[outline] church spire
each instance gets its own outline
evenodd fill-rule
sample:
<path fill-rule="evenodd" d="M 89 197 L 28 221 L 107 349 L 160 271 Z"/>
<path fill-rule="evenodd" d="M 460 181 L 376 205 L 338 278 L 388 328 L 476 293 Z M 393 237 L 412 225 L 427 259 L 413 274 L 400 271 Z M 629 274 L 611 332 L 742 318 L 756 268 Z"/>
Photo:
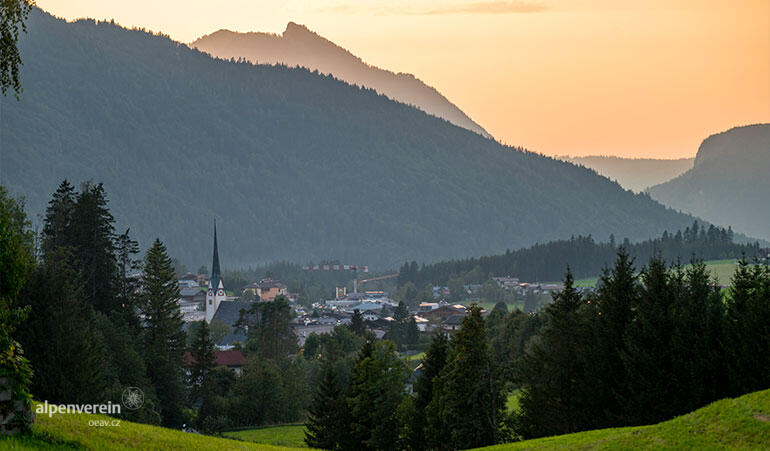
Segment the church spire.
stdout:
<path fill-rule="evenodd" d="M 217 238 L 216 223 L 216 219 L 214 219 L 214 238 L 213 257 L 211 279 L 210 277 L 212 287 L 216 290 L 218 287 L 220 280 L 220 268 L 218 252 Z"/>

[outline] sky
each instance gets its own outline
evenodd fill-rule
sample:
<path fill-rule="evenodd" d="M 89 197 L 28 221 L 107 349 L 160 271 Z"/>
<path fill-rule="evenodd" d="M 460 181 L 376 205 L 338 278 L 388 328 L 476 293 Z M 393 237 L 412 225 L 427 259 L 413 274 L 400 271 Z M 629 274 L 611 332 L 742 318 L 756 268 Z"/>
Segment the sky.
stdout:
<path fill-rule="evenodd" d="M 637 158 L 678 158 L 694 156 L 701 141 L 711 134 L 742 125 L 770 121 L 770 0 L 648 0 L 644 1 L 570 0 L 497 1 L 493 0 L 223 0 L 36 0 L 39 7 L 59 17 L 112 19 L 124 26 L 145 28 L 187 43 L 219 29 L 281 33 L 290 20 L 304 25 L 372 64 L 396 72 L 409 72 L 437 89 L 501 142 L 549 155 L 613 155 Z"/>

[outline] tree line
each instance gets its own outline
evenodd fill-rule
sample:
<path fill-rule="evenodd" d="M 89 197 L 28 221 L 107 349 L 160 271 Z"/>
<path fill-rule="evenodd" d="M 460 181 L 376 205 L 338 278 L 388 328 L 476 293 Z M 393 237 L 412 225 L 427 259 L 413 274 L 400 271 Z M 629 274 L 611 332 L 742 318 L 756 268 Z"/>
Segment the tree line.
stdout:
<path fill-rule="evenodd" d="M 706 227 L 695 220 L 692 225 L 672 233 L 665 231 L 660 237 L 632 243 L 627 238 L 618 244 L 612 234 L 608 242 L 598 242 L 591 236 L 574 236 L 567 240 L 558 240 L 513 251 L 507 250 L 504 254 L 448 261 L 419 266 L 415 261 L 403 263 L 399 271 L 398 284 L 402 286 L 410 282 L 419 287 L 428 284 L 445 286 L 453 276 L 460 277 L 467 283 L 484 283 L 490 275 L 519 277 L 522 281 L 539 282 L 559 280 L 563 275 L 564 267 L 569 264 L 576 278 L 590 277 L 600 274 L 603 268 L 611 264 L 619 248 L 623 247 L 630 256 L 640 261 L 645 261 L 658 254 L 667 261 L 688 260 L 693 257 L 705 260 L 736 258 L 745 255 L 751 258 L 759 254 L 759 243 L 742 244 L 734 242 L 734 233 L 730 226 L 726 229 L 712 225 Z"/>

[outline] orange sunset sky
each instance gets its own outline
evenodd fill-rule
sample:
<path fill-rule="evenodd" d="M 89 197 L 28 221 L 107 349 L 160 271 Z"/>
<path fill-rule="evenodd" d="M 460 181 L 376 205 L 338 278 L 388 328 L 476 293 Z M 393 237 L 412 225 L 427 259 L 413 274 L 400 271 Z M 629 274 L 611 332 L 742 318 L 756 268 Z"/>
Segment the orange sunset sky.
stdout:
<path fill-rule="evenodd" d="M 169 34 L 172 38 L 185 43 L 217 30 L 282 32 L 289 20 L 300 23 L 356 54 L 369 63 L 392 71 L 412 73 L 437 89 L 502 142 L 551 155 L 582 155 L 597 154 L 633 157 L 676 158 L 694 156 L 701 141 L 710 134 L 749 123 L 770 122 L 770 0 L 595 1 L 573 0 L 513 1 L 355 0 L 279 0 L 275 1 L 229 0 L 208 1 L 196 0 L 37 0 L 37 5 L 52 14 L 69 19 L 81 18 L 112 19 L 125 26 L 136 26 Z"/>

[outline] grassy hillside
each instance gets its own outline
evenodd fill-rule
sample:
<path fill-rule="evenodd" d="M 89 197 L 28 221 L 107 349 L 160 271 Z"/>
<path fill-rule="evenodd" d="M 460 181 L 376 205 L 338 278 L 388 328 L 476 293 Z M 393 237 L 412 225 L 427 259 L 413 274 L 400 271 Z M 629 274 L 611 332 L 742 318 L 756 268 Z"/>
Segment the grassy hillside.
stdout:
<path fill-rule="evenodd" d="M 259 428 L 227 432 L 223 434 L 226 437 L 234 438 L 239 440 L 261 444 L 281 446 L 286 446 L 294 448 L 308 448 L 304 441 L 305 435 L 305 427 L 301 424 L 296 425 L 289 425 L 271 426 Z"/>
<path fill-rule="evenodd" d="M 720 285 L 729 286 L 736 267 L 737 259 L 723 259 L 719 260 L 706 261 L 705 263 L 708 269 L 717 279 Z M 591 287 L 596 286 L 599 277 L 593 277 L 591 278 L 587 278 L 575 280 L 575 286 L 580 287 Z"/>
<path fill-rule="evenodd" d="M 770 449 L 770 389 L 733 399 L 725 399 L 693 412 L 659 424 L 637 427 L 606 429 L 552 437 L 484 448 L 488 450 L 583 449 L 636 449 L 640 448 L 655 449 Z"/>
<path fill-rule="evenodd" d="M 93 426 L 88 423 L 109 422 L 117 421 L 104 415 L 74 414 L 56 414 L 49 418 L 47 415 L 39 415 L 33 427 L 33 435 L 21 438 L 0 438 L 0 448 L 24 450 L 30 449 L 152 449 L 156 450 L 177 449 L 212 450 L 256 450 L 275 451 L 293 449 L 186 433 L 175 430 L 122 421 L 118 426 Z"/>
<path fill-rule="evenodd" d="M 606 238 L 612 233 L 635 240 L 686 227 L 694 218 L 663 207 L 645 195 L 636 195 L 588 169 L 500 144 L 372 91 L 302 69 L 222 61 L 166 38 L 104 22 L 58 20 L 36 9 L 30 14 L 27 33 L 21 37 L 23 95 L 20 101 L 4 98 L 0 133 L 3 149 L 0 179 L 14 193 L 26 195 L 29 217 L 38 218 L 63 177 L 75 183 L 90 179 L 103 182 L 120 232 L 128 227 L 143 247 L 159 236 L 172 254 L 192 269 L 209 262 L 213 217 L 218 218 L 220 255 L 225 268 L 282 260 L 304 263 L 326 259 L 392 269 L 407 260 L 428 261 L 492 253 L 579 234 Z"/>

